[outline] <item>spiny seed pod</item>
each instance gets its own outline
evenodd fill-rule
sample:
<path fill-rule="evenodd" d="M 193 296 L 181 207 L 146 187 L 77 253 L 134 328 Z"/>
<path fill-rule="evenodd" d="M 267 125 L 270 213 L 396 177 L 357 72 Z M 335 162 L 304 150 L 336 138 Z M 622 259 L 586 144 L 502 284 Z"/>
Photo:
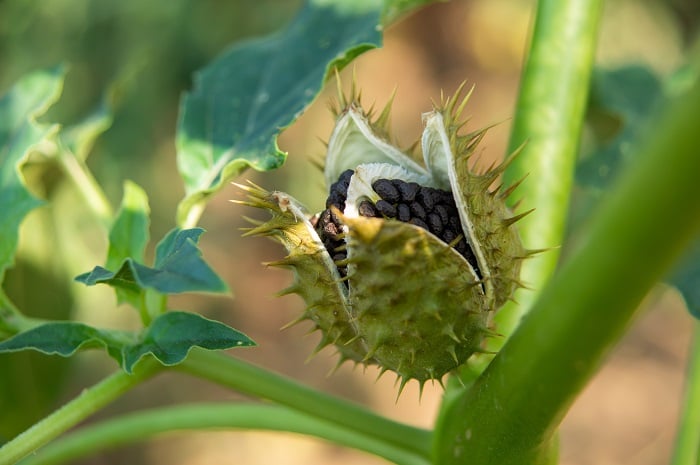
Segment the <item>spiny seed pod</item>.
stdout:
<path fill-rule="evenodd" d="M 284 244 L 290 255 L 273 265 L 291 268 L 295 274 L 294 284 L 282 293 L 298 293 L 308 306 L 297 321 L 310 320 L 323 335 L 317 350 L 331 344 L 337 348 L 341 358 L 394 371 L 400 376 L 402 388 L 409 379 L 417 379 L 422 387 L 426 380 L 437 379 L 465 362 L 471 355 L 482 350 L 483 339 L 493 332 L 489 328 L 491 315 L 510 298 L 519 285 L 520 261 L 535 252 L 525 250 L 513 224 L 529 212 L 512 216 L 504 202 L 515 186 L 505 189 L 491 187 L 513 157 L 481 174 L 471 171 L 467 163 L 486 130 L 458 136 L 457 131 L 464 123 L 458 120 L 469 96 L 459 101 L 463 85 L 452 98 L 442 99 L 441 104 L 424 116 L 425 129 L 421 141 L 423 164 L 388 141 L 388 123 L 391 101 L 375 120 L 361 108 L 354 91 L 348 99 L 341 94 L 336 124 L 329 141 L 324 171 L 329 191 L 324 212 L 311 216 L 296 199 L 282 192 L 268 192 L 256 185 L 242 186 L 248 193 L 248 200 L 241 203 L 268 210 L 273 218 L 252 228 L 247 234 L 269 235 Z"/>

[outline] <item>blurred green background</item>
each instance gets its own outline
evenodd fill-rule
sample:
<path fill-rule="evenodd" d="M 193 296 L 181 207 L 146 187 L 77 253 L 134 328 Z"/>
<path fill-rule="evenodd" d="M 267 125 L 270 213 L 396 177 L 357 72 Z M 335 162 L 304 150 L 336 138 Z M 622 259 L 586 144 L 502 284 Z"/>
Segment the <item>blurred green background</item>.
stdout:
<path fill-rule="evenodd" d="M 174 138 L 180 95 L 190 87 L 193 73 L 235 42 L 274 31 L 286 24 L 301 6 L 301 0 L 173 1 L 39 0 L 0 0 L 0 92 L 4 91 L 25 72 L 62 63 L 70 65 L 63 98 L 47 117 L 69 126 L 94 110 L 107 95 L 113 100 L 114 123 L 99 139 L 87 162 L 115 208 L 120 201 L 123 179 L 135 180 L 149 195 L 152 213 L 151 236 L 155 244 L 174 224 L 175 208 L 184 193 L 176 168 Z M 407 146 L 420 134 L 420 113 L 428 110 L 443 88 L 449 94 L 464 80 L 477 85 L 469 110 L 472 128 L 503 121 L 485 138 L 483 161 L 503 157 L 534 4 L 532 0 L 463 0 L 439 3 L 423 9 L 386 30 L 385 47 L 362 56 L 354 65 L 365 102 L 382 105 L 397 86 L 393 117 L 396 138 Z M 227 201 L 241 193 L 231 186 L 212 200 L 200 223 L 209 231 L 201 240 L 205 257 L 228 283 L 236 297 L 183 296 L 170 299 L 173 308 L 197 311 L 222 320 L 249 334 L 261 347 L 233 353 L 314 386 L 362 402 L 391 417 L 430 427 L 442 390 L 428 387 L 419 404 L 416 387 L 410 385 L 397 403 L 391 378 L 374 382 L 375 373 L 343 367 L 332 377 L 325 376 L 336 362 L 329 350 L 304 363 L 318 339 L 301 326 L 280 332 L 279 328 L 297 315 L 303 306 L 297 297 L 272 298 L 291 279 L 287 273 L 259 265 L 282 255 L 282 250 L 263 239 L 241 239 L 239 228 L 246 226 L 241 216 L 256 213 Z M 668 457 L 676 418 L 688 335 L 686 315 L 675 292 L 660 292 L 628 337 L 567 417 L 562 432 L 562 464 L 664 463 Z M 22 228 L 17 266 L 9 272 L 4 287 L 15 303 L 29 315 L 55 319 L 71 318 L 102 326 L 136 328 L 139 320 L 128 307 L 115 308 L 115 299 L 107 287 L 84 288 L 71 278 L 103 261 L 107 245 L 103 228 L 81 205 L 81 199 L 56 168 L 27 169 L 31 190 L 51 203 L 31 213 Z M 226 432 L 180 434 L 84 459 L 81 464 L 138 464 L 300 463 L 374 464 L 382 461 L 305 438 L 280 434 Z M 606 7 L 597 60 L 599 67 L 643 65 L 662 79 L 682 64 L 684 53 L 696 36 L 700 7 L 696 0 L 609 0 Z M 32 354 L 0 355 L 0 438 L 10 438 L 117 367 L 103 354 L 90 352 L 68 360 Z M 265 187 L 287 191 L 315 210 L 325 201 L 321 175 L 312 162 L 320 159 L 333 122 L 325 106 L 334 93 L 326 89 L 301 119 L 281 136 L 280 146 L 290 153 L 288 164 L 272 174 L 244 173 Z M 145 407 L 208 399 L 239 399 L 235 394 L 180 375 L 168 374 L 151 381 L 97 415 L 97 419 Z M 346 85 L 350 80 L 350 71 L 342 74 Z"/>

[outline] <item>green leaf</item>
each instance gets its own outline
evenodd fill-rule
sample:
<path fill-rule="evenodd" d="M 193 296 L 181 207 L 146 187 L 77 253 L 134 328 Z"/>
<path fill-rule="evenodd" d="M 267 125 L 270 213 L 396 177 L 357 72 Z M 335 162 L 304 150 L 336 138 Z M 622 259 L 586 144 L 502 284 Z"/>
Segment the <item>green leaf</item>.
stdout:
<path fill-rule="evenodd" d="M 639 66 L 630 66 L 614 70 L 597 70 L 594 75 L 589 114 L 589 122 L 601 142 L 597 150 L 581 162 L 577 168 L 577 180 L 583 189 L 578 194 L 577 201 L 579 208 L 575 214 L 580 218 L 588 217 L 588 211 L 601 200 L 602 193 L 605 189 L 625 166 L 634 163 L 633 156 L 637 152 L 633 142 L 648 126 L 648 120 L 654 109 L 664 95 L 664 88 L 660 80 L 647 68 Z M 700 239 L 686 255 L 688 256 L 665 281 L 677 288 L 685 300 L 691 314 L 700 319 Z M 678 72 L 671 80 L 677 79 Z M 698 79 L 695 75 L 690 79 Z"/>
<path fill-rule="evenodd" d="M 127 180 L 124 184 L 124 193 L 121 206 L 114 223 L 109 234 L 109 249 L 106 264 L 107 269 L 117 267 L 125 258 L 131 258 L 138 262 L 143 262 L 143 256 L 149 237 L 149 209 L 147 195 L 139 186 Z"/>
<path fill-rule="evenodd" d="M 690 313 L 696 318 L 700 319 L 700 238 L 698 238 L 679 265 L 668 279 L 668 282 L 676 287 L 683 297 Z"/>
<path fill-rule="evenodd" d="M 129 258 L 137 262 L 144 262 L 143 256 L 149 237 L 149 208 L 147 195 L 139 186 L 127 180 L 124 184 L 124 193 L 120 209 L 109 233 L 109 247 L 106 265 L 106 269 L 118 269 L 123 262 Z M 140 289 L 127 289 L 116 287 L 118 303 L 127 302 L 139 309 L 142 300 Z"/>
<path fill-rule="evenodd" d="M 158 316 L 143 334 L 139 343 L 123 348 L 124 359 L 123 367 L 129 373 L 140 358 L 149 353 L 153 354 L 160 362 L 167 366 L 175 365 L 183 361 L 191 348 L 195 346 L 210 350 L 219 350 L 237 347 L 255 346 L 254 342 L 244 334 L 220 322 L 207 319 L 197 314 L 186 312 L 176 312 L 172 311 Z"/>
<path fill-rule="evenodd" d="M 218 275 L 212 270 L 202 258 L 201 253 L 196 244 L 204 230 L 200 228 L 182 230 L 175 228 L 169 232 L 156 248 L 156 258 L 154 267 L 149 267 L 142 264 L 130 257 L 125 259 L 116 271 L 111 271 L 102 267 L 97 266 L 90 272 L 77 276 L 76 280 L 87 285 L 102 283 L 133 293 L 148 288 L 164 294 L 169 294 L 198 291 L 220 293 L 228 292 L 228 288 Z"/>
<path fill-rule="evenodd" d="M 57 322 L 47 323 L 16 335 L 0 343 L 0 353 L 8 353 L 31 349 L 47 354 L 69 357 L 81 349 L 104 347 L 127 373 L 132 373 L 134 365 L 144 356 L 151 353 L 163 364 L 169 366 L 177 364 L 184 360 L 191 348 L 195 346 L 210 350 L 219 350 L 237 347 L 254 346 L 254 342 L 244 334 L 222 323 L 207 319 L 197 314 L 185 312 L 169 312 L 159 316 L 138 337 L 129 332 L 99 329 L 84 324 L 72 322 Z"/>
<path fill-rule="evenodd" d="M 0 281 L 7 267 L 12 264 L 17 245 L 19 225 L 29 211 L 41 204 L 27 189 L 21 173 L 21 168 L 32 148 L 49 138 L 58 128 L 54 125 L 41 125 L 36 122 L 36 117 L 42 114 L 57 100 L 61 93 L 64 75 L 64 70 L 61 66 L 52 69 L 34 72 L 26 75 L 11 88 L 9 92 L 0 98 Z"/>
<path fill-rule="evenodd" d="M 572 206 L 569 213 L 568 225 L 569 231 L 575 231 L 590 215 L 595 206 L 601 201 L 607 188 L 625 167 L 634 163 L 633 157 L 637 152 L 634 146 L 635 137 L 643 133 L 653 108 L 662 99 L 662 87 L 658 78 L 647 68 L 639 66 L 628 66 L 612 70 L 596 69 L 593 74 L 586 120 L 592 140 L 581 149 L 582 155 L 576 167 L 576 185 L 577 189 L 573 190 Z"/>
<path fill-rule="evenodd" d="M 623 163 L 635 153 L 632 142 L 645 126 L 654 107 L 660 100 L 662 93 L 661 81 L 648 68 L 640 66 L 629 66 L 612 70 L 597 69 L 593 74 L 588 120 L 598 140 L 596 149 L 579 163 L 576 174 L 578 183 L 583 186 L 603 190 L 615 178 Z"/>
<path fill-rule="evenodd" d="M 193 90 L 182 99 L 177 134 L 178 167 L 185 183 L 186 195 L 178 209 L 178 224 L 188 224 L 187 217 L 194 208 L 249 166 L 265 172 L 281 166 L 287 155 L 277 147 L 277 136 L 280 130 L 293 122 L 315 97 L 334 66 L 340 69 L 361 53 L 381 44 L 381 33 L 378 28 L 381 2 L 316 2 L 307 3 L 293 22 L 279 33 L 235 46 L 197 74 Z"/>
<path fill-rule="evenodd" d="M 121 356 L 121 347 L 132 335 L 126 332 L 102 330 L 80 323 L 66 321 L 46 323 L 26 331 L 19 333 L 13 337 L 0 343 L 0 353 L 8 353 L 31 349 L 50 355 L 59 355 L 65 357 L 71 356 L 81 349 L 103 347 L 114 357 L 119 360 Z"/>

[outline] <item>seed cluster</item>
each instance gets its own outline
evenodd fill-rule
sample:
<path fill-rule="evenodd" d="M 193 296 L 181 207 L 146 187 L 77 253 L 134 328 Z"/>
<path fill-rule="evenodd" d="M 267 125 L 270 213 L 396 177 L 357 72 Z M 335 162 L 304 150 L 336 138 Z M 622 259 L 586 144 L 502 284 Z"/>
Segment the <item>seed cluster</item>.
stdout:
<path fill-rule="evenodd" d="M 408 182 L 398 179 L 378 179 L 371 186 L 380 198 L 375 204 L 366 199 L 359 204 L 358 211 L 361 216 L 394 219 L 421 227 L 429 231 L 446 243 L 451 244 L 460 254 L 466 258 L 479 275 L 478 264 L 471 248 L 465 239 L 456 205 L 451 192 L 420 185 L 414 182 Z M 326 202 L 326 209 L 321 214 L 316 224 L 316 228 L 326 248 L 336 261 L 345 259 L 347 255 L 345 250 L 337 250 L 343 244 L 341 223 L 330 210 L 331 205 L 344 211 L 348 187 L 353 170 L 345 170 L 337 181 L 331 185 L 329 196 Z M 340 275 L 345 276 L 347 272 L 346 266 L 339 266 Z"/>
<path fill-rule="evenodd" d="M 360 214 L 364 216 L 391 218 L 416 225 L 429 231 L 446 243 L 450 244 L 478 270 L 476 259 L 465 238 L 454 198 L 451 192 L 425 186 L 412 182 L 408 182 L 398 179 L 378 179 L 371 186 L 381 199 L 374 204 L 368 201 L 363 201 L 360 206 Z"/>
<path fill-rule="evenodd" d="M 349 183 L 354 171 L 349 169 L 341 174 L 338 180 L 331 185 L 329 195 L 326 201 L 326 208 L 320 215 L 316 223 L 316 230 L 320 237 L 326 249 L 331 255 L 334 261 L 344 260 L 347 256 L 347 252 L 343 249 L 338 250 L 344 243 L 342 236 L 342 225 L 334 213 L 330 210 L 332 206 L 343 212 L 345 205 Z M 347 265 L 342 265 L 337 267 L 340 273 L 344 278 L 347 274 Z"/>

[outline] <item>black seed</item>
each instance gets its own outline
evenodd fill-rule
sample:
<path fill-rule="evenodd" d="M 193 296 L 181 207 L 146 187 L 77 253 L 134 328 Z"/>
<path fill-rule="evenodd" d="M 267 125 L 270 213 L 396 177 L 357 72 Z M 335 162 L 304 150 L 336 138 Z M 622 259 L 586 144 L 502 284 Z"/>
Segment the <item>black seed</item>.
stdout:
<path fill-rule="evenodd" d="M 462 231 L 461 223 L 460 221 L 459 216 L 451 216 L 449 219 L 448 223 L 450 227 L 450 228 L 459 233 L 463 232 Z"/>
<path fill-rule="evenodd" d="M 420 227 L 424 229 L 429 230 L 429 228 L 427 224 L 425 222 L 418 218 L 412 218 L 409 222 L 409 223 Z"/>
<path fill-rule="evenodd" d="M 440 199 L 440 203 L 443 203 L 447 205 L 454 205 L 455 203 L 455 199 L 453 194 L 452 196 L 452 192 L 440 190 L 438 190 L 438 195 Z"/>
<path fill-rule="evenodd" d="M 403 222 L 407 222 L 410 220 L 411 216 L 410 208 L 407 204 L 403 203 L 401 203 L 397 205 L 397 218 L 398 220 Z"/>
<path fill-rule="evenodd" d="M 336 250 L 345 245 L 344 240 L 340 238 L 343 231 L 342 224 L 329 208 L 332 206 L 340 210 L 344 210 L 347 197 L 347 191 L 350 180 L 354 172 L 353 170 L 346 170 L 340 176 L 338 180 L 329 187 L 329 194 L 326 201 L 326 209 L 317 218 L 314 225 L 317 232 L 325 248 L 331 255 L 334 261 L 341 260 L 347 258 L 347 252 L 344 250 Z M 338 272 L 344 278 L 347 274 L 347 266 L 337 266 Z M 345 287 L 349 287 L 346 282 Z"/>
<path fill-rule="evenodd" d="M 463 237 L 454 247 L 460 254 L 464 255 L 466 252 L 468 248 L 466 241 Z"/>
<path fill-rule="evenodd" d="M 331 185 L 329 193 L 338 195 L 342 197 L 346 197 L 347 191 L 347 184 L 346 184 L 341 181 L 336 181 Z"/>
<path fill-rule="evenodd" d="M 369 200 L 364 200 L 359 204 L 358 210 L 360 215 L 366 217 L 376 217 L 380 216 L 377 210 L 374 205 Z"/>
<path fill-rule="evenodd" d="M 411 202 L 415 199 L 416 195 L 420 188 L 418 184 L 414 182 L 407 183 L 399 180 L 395 180 L 391 182 L 400 181 L 394 185 L 398 188 L 401 198 L 405 202 Z"/>
<path fill-rule="evenodd" d="M 337 184 L 336 189 L 342 196 L 346 198 L 347 196 L 347 192 L 349 185 L 349 181 L 346 181 L 341 179 L 334 184 Z"/>
<path fill-rule="evenodd" d="M 333 206 L 341 210 L 344 210 L 346 197 L 342 194 L 336 191 L 331 191 L 326 201 L 326 207 L 327 209 Z"/>
<path fill-rule="evenodd" d="M 427 210 L 433 210 L 436 204 L 440 202 L 441 195 L 436 191 L 438 190 L 427 187 L 421 188 L 416 195 L 416 200 L 422 204 Z"/>
<path fill-rule="evenodd" d="M 375 206 L 379 213 L 386 217 L 391 218 L 396 218 L 397 210 L 395 206 L 383 199 L 376 202 Z"/>
<path fill-rule="evenodd" d="M 422 205 L 420 203 L 416 202 L 412 202 L 410 205 L 410 209 L 412 214 L 422 220 L 426 220 L 426 212 Z"/>
<path fill-rule="evenodd" d="M 431 232 L 438 235 L 443 231 L 444 226 L 441 220 L 439 214 L 432 212 L 427 215 L 427 223 Z"/>
<path fill-rule="evenodd" d="M 348 185 L 354 172 L 352 169 L 347 169 L 349 170 L 345 170 L 340 176 L 338 180 L 343 182 Z"/>
<path fill-rule="evenodd" d="M 331 214 L 330 210 L 324 210 L 319 216 L 317 223 L 318 226 L 321 227 L 326 223 L 330 221 L 331 221 Z"/>
<path fill-rule="evenodd" d="M 377 194 L 383 199 L 392 204 L 398 202 L 401 198 L 398 190 L 392 184 L 390 180 L 386 179 L 379 179 L 372 184 L 372 187 Z"/>
<path fill-rule="evenodd" d="M 338 246 L 333 243 L 343 243 L 337 237 L 342 231 L 342 227 L 339 221 L 331 211 L 327 209 L 321 213 L 316 223 L 316 230 L 324 244 L 328 250 L 329 250 Z"/>
<path fill-rule="evenodd" d="M 449 244 L 456 239 L 457 235 L 453 230 L 449 229 L 445 229 L 442 235 L 442 239 L 445 243 Z"/>
<path fill-rule="evenodd" d="M 327 236 L 334 237 L 338 235 L 340 231 L 339 230 L 338 226 L 331 222 L 324 224 L 323 227 L 323 231 Z"/>
<path fill-rule="evenodd" d="M 442 204 L 439 204 L 435 206 L 435 211 L 438 215 L 443 225 L 448 223 L 449 221 L 449 217 L 448 210 L 446 206 Z"/>

